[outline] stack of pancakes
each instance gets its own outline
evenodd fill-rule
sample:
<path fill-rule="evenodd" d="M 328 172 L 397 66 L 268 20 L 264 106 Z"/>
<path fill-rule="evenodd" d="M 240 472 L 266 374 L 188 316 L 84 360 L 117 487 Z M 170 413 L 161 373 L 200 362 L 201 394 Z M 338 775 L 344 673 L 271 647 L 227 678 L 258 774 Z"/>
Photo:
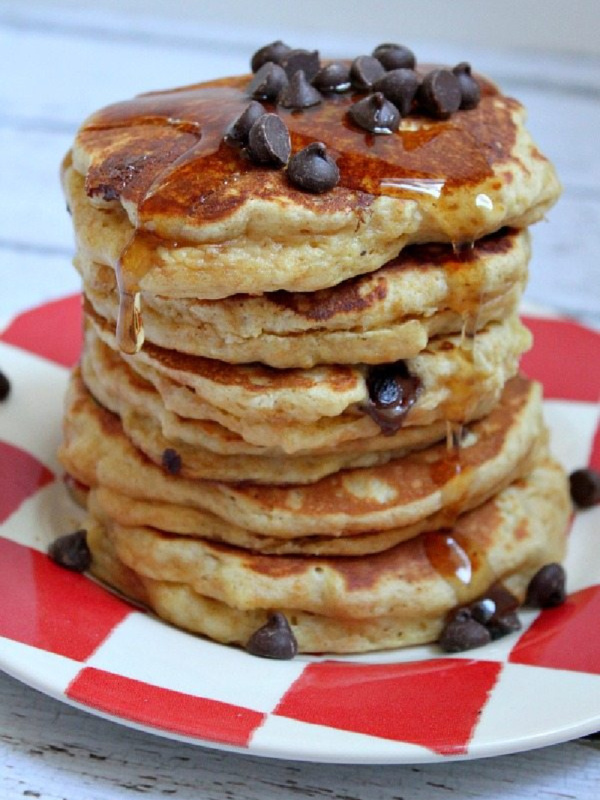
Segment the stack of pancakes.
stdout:
<path fill-rule="evenodd" d="M 63 165 L 63 181 L 77 236 L 76 264 L 84 286 L 85 344 L 69 385 L 60 458 L 89 513 L 86 527 L 94 574 L 182 628 L 242 646 L 277 612 L 286 616 L 301 652 L 355 652 L 435 641 L 455 606 L 478 599 L 499 582 L 522 601 L 530 578 L 544 565 L 562 558 L 569 505 L 564 474 L 548 453 L 539 386 L 518 375 L 519 358 L 531 341 L 517 314 L 530 256 L 527 226 L 541 218 L 560 193 L 555 173 L 525 131 L 523 108 L 480 77 L 481 103 L 442 120 L 411 113 L 393 134 L 376 136 L 347 122 L 354 94 L 338 92 L 301 111 L 265 104 L 286 123 L 293 152 L 321 141 L 339 168 L 339 184 L 318 194 L 295 187 L 284 170 L 256 164 L 226 136 L 249 103 L 247 75 L 135 98 L 102 110 L 84 122 Z"/>

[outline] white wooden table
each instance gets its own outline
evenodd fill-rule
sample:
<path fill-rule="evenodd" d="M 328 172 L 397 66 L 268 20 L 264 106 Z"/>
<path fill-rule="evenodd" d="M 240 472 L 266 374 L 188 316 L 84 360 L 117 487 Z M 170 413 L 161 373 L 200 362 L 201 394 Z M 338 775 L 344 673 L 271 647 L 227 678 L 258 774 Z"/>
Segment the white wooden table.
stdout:
<path fill-rule="evenodd" d="M 99 11 L 82 13 L 28 8 L 26 3 L 0 2 L 0 50 L 4 55 L 0 111 L 0 325 L 23 308 L 77 291 L 78 279 L 70 264 L 73 238 L 58 183 L 58 165 L 80 121 L 95 108 L 138 92 L 246 71 L 249 55 L 260 45 L 277 37 L 301 46 L 313 46 L 332 56 L 363 52 L 378 42 L 342 41 L 324 31 L 313 42 L 295 41 L 293 32 L 270 29 L 249 32 L 139 18 L 133 23 L 122 16 L 113 18 Z M 125 728 L 59 703 L 0 673 L 0 799 L 110 798 L 114 800 L 136 796 L 190 798 L 336 798 L 368 800 L 465 797 L 564 799 L 598 798 L 600 783 L 600 748 L 591 738 L 521 754 L 478 761 L 415 766 L 343 766 L 272 761 L 191 746 Z M 600 128 L 600 61 L 589 58 L 463 50 L 410 42 L 423 60 L 470 60 L 478 70 L 487 72 L 529 106 L 531 127 L 542 149 L 555 161 L 565 186 L 564 198 L 535 232 L 528 301 L 567 313 L 592 325 L 600 325 L 600 150 L 597 139 Z M 385 30 L 381 39 L 400 38 Z"/>

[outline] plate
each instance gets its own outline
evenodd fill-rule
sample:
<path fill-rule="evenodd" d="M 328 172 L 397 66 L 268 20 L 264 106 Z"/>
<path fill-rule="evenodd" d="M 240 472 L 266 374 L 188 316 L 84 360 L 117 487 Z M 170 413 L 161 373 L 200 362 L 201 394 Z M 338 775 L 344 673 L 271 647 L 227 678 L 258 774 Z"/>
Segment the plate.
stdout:
<path fill-rule="evenodd" d="M 569 596 L 564 606 L 540 612 L 522 611 L 523 630 L 485 647 L 455 656 L 442 654 L 433 646 L 350 657 L 300 657 L 288 662 L 268 661 L 176 630 L 89 579 L 57 567 L 44 555 L 50 540 L 78 526 L 78 515 L 65 492 L 55 454 L 59 442 L 62 399 L 70 366 L 76 361 L 80 342 L 80 298 L 68 297 L 21 314 L 0 335 L 0 367 L 11 380 L 12 392 L 0 408 L 0 669 L 49 695 L 122 724 L 193 743 L 268 757 L 338 763 L 415 763 L 500 755 L 565 741 L 600 729 L 600 534 L 600 507 L 575 514 L 566 564 Z M 552 449 L 569 471 L 589 463 L 600 468 L 600 435 L 598 431 L 599 335 L 572 322 L 544 317 L 526 317 L 537 342 L 523 362 L 523 370 L 545 384 L 545 416 L 552 431 Z"/>

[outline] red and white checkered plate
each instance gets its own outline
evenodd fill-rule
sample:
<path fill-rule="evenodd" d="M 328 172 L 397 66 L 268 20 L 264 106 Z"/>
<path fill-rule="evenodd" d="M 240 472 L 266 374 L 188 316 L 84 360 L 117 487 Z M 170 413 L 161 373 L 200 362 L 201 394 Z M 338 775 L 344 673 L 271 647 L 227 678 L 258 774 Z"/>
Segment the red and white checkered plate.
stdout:
<path fill-rule="evenodd" d="M 496 755 L 557 743 L 600 729 L 600 507 L 576 514 L 571 533 L 567 567 L 569 598 L 562 607 L 540 612 L 522 611 L 523 630 L 485 647 L 456 656 L 445 656 L 432 646 L 357 657 L 300 657 L 288 662 L 271 662 L 176 630 L 107 591 L 92 580 L 56 567 L 44 553 L 50 541 L 77 525 L 76 514 L 65 492 L 55 454 L 60 435 L 62 401 L 69 367 L 77 360 L 80 343 L 80 298 L 71 296 L 19 315 L 0 335 L 0 367 L 12 382 L 11 395 L 0 407 L 0 668 L 49 695 L 127 725 L 190 742 L 257 755 L 324 762 L 409 763 Z M 552 430 L 554 452 L 569 471 L 587 464 L 600 468 L 598 401 L 600 386 L 600 335 L 576 324 L 555 319 L 527 317 L 537 342 L 522 364 L 525 372 L 545 384 L 545 414 Z"/>

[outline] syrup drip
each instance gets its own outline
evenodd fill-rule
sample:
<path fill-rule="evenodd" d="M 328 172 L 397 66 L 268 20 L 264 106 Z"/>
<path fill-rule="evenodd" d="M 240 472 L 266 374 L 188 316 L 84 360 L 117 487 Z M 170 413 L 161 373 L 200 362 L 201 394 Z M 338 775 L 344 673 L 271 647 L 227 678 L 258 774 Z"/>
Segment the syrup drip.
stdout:
<path fill-rule="evenodd" d="M 121 254 L 117 267 L 116 273 L 119 296 L 118 316 L 116 330 L 116 336 L 119 349 L 126 354 L 134 354 L 140 350 L 144 341 L 144 334 L 141 310 L 141 293 L 140 284 L 145 274 L 152 268 L 156 259 L 156 251 L 160 241 L 157 237 L 142 231 L 137 231 Z"/>
<path fill-rule="evenodd" d="M 449 532 L 445 530 L 426 533 L 424 539 L 426 554 L 432 566 L 437 572 L 454 585 L 468 586 L 472 580 L 473 568 L 469 555 L 456 538 Z"/>

